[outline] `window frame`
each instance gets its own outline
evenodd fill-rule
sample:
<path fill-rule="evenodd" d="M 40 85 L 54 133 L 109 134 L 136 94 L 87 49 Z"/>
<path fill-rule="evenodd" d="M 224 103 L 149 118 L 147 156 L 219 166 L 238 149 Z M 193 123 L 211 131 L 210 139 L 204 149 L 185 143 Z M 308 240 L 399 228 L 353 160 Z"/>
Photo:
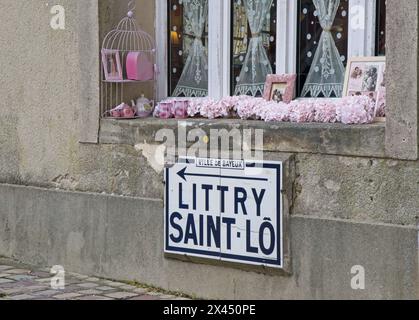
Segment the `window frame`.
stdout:
<path fill-rule="evenodd" d="M 215 99 L 219 99 L 225 96 L 231 95 L 230 89 L 231 37 L 231 0 L 210 0 L 208 3 L 209 7 L 208 28 L 208 47 L 212 49 L 208 51 L 208 96 Z M 356 56 L 374 56 L 376 40 L 376 0 L 349 0 L 348 48 L 347 59 Z M 296 73 L 297 67 L 297 31 L 298 3 L 294 0 L 278 0 L 277 13 L 276 74 Z M 168 37 L 167 33 L 168 27 L 168 5 L 167 0 L 156 0 L 156 16 L 155 23 L 157 50 L 157 63 L 159 67 L 157 81 L 157 98 L 161 100 L 168 97 Z M 354 24 L 358 28 L 351 28 L 351 21 L 360 14 L 359 8 L 365 8 L 360 23 Z"/>

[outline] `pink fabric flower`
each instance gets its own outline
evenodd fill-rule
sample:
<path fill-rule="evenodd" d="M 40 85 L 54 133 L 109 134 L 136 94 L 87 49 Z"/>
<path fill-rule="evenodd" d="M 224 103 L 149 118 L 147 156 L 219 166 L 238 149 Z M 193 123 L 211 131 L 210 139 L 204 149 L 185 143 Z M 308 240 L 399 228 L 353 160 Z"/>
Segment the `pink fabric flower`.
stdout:
<path fill-rule="evenodd" d="M 377 108 L 375 112 L 377 117 L 385 117 L 386 115 L 386 93 L 385 89 L 381 89 L 381 91 L 378 95 Z"/>
<path fill-rule="evenodd" d="M 172 105 L 171 101 L 162 101 L 156 108 L 154 112 L 154 116 L 163 119 L 168 119 L 172 117 Z"/>
<path fill-rule="evenodd" d="M 346 97 L 339 100 L 337 104 L 337 114 L 339 121 L 345 124 L 365 124 L 372 123 L 374 116 L 374 112 L 375 106 L 374 101 L 370 98 L 366 96 L 354 96 L 352 97 Z"/>
<path fill-rule="evenodd" d="M 266 104 L 265 100 L 261 98 L 257 98 L 246 96 L 241 96 L 241 99 L 236 103 L 235 107 L 235 111 L 236 111 L 238 116 L 242 119 L 260 119 L 259 112 L 260 109 Z"/>
<path fill-rule="evenodd" d="M 259 118 L 267 122 L 274 122 L 272 121 L 281 122 L 289 122 L 290 120 L 290 105 L 282 102 L 278 103 L 274 102 L 266 102 L 258 111 Z"/>
<path fill-rule="evenodd" d="M 314 121 L 320 123 L 334 123 L 338 122 L 337 115 L 336 104 L 329 100 L 318 99 L 315 103 L 315 112 Z"/>
<path fill-rule="evenodd" d="M 315 104 L 314 100 L 303 100 L 299 101 L 294 101 L 290 103 L 290 121 L 293 122 L 299 123 L 314 122 L 315 114 Z"/>

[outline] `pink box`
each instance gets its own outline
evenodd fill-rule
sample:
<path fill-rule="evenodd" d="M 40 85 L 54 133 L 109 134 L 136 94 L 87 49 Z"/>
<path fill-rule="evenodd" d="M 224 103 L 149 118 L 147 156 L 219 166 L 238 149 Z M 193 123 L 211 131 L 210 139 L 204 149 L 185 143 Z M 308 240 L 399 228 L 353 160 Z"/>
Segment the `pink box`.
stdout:
<path fill-rule="evenodd" d="M 144 52 L 129 52 L 126 59 L 126 64 L 127 78 L 130 80 L 146 81 L 154 79 L 154 67 Z"/>

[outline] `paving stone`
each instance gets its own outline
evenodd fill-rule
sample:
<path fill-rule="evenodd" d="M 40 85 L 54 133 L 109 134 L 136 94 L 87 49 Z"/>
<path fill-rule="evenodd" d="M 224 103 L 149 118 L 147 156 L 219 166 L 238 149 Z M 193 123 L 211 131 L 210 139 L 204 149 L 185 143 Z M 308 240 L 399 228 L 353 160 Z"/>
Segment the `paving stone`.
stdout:
<path fill-rule="evenodd" d="M 29 285 L 31 286 L 27 286 L 23 287 L 25 290 L 33 292 L 46 290 L 50 288 L 49 287 L 41 285 Z"/>
<path fill-rule="evenodd" d="M 53 296 L 55 299 L 65 300 L 81 297 L 82 295 L 78 293 L 65 293 L 64 294 L 60 294 Z"/>
<path fill-rule="evenodd" d="M 32 293 L 34 294 L 32 295 L 39 296 L 53 296 L 63 292 L 59 291 L 59 290 L 48 289 L 50 290 L 45 290 Z"/>
<path fill-rule="evenodd" d="M 8 279 L 4 278 L 0 278 L 0 284 L 12 283 L 15 281 Z"/>
<path fill-rule="evenodd" d="M 123 283 L 112 281 L 107 280 L 102 282 L 104 283 L 102 284 L 105 284 L 109 286 L 115 287 L 119 287 L 127 284 Z"/>
<path fill-rule="evenodd" d="M 96 282 L 100 281 L 100 279 L 95 277 L 91 277 L 84 279 L 84 281 L 89 282 Z"/>
<path fill-rule="evenodd" d="M 39 283 L 49 283 L 51 282 L 51 278 L 45 278 L 43 279 L 36 279 L 35 281 Z"/>
<path fill-rule="evenodd" d="M 149 291 L 143 288 L 137 288 L 132 291 L 139 294 L 145 294 Z"/>
<path fill-rule="evenodd" d="M 81 283 L 76 285 L 83 288 L 94 288 L 99 286 L 100 285 L 96 283 L 92 283 L 89 282 L 85 283 Z"/>
<path fill-rule="evenodd" d="M 30 270 L 24 269 L 11 269 L 6 271 L 8 272 L 6 273 L 15 274 L 30 274 L 31 272 Z"/>
<path fill-rule="evenodd" d="M 115 300 L 113 299 L 108 297 L 100 296 L 83 296 L 85 297 L 76 298 L 76 300 L 85 300 L 89 301 L 100 300 Z"/>
<path fill-rule="evenodd" d="M 14 294 L 18 294 L 22 293 L 27 292 L 26 288 L 24 287 L 13 287 L 9 288 L 0 288 L 0 293 L 8 295 Z"/>
<path fill-rule="evenodd" d="M 9 269 L 13 269 L 13 267 L 5 265 L 0 265 L 0 271 L 8 270 Z"/>
<path fill-rule="evenodd" d="M 175 300 L 176 296 L 170 295 L 163 295 L 158 297 L 161 299 L 164 300 Z"/>
<path fill-rule="evenodd" d="M 121 289 L 129 291 L 133 291 L 133 290 L 137 289 L 137 287 L 129 285 L 122 285 L 124 286 L 120 286 L 119 289 Z"/>
<path fill-rule="evenodd" d="M 10 279 L 17 281 L 20 281 L 36 279 L 36 277 L 35 276 L 25 275 L 12 275 L 7 278 Z"/>
<path fill-rule="evenodd" d="M 113 287 L 105 286 L 101 286 L 99 287 L 95 287 L 96 290 L 107 291 L 117 290 Z"/>
<path fill-rule="evenodd" d="M 51 273 L 40 271 L 33 271 L 29 274 L 32 276 L 35 276 L 39 278 L 51 278 L 53 275 Z"/>
<path fill-rule="evenodd" d="M 99 295 L 103 294 L 103 291 L 96 290 L 92 289 L 87 289 L 89 290 L 82 290 L 77 292 L 83 295 L 91 295 L 96 296 L 94 295 Z"/>
<path fill-rule="evenodd" d="M 0 293 L 3 293 L 9 295 L 25 293 L 30 293 L 42 290 L 45 290 L 46 288 L 42 286 L 38 286 L 35 285 L 31 286 L 16 286 L 9 288 L 0 288 Z"/>
<path fill-rule="evenodd" d="M 84 280 L 85 279 L 90 278 L 87 276 L 76 273 L 69 273 L 69 275 L 78 279 Z"/>
<path fill-rule="evenodd" d="M 19 295 L 8 297 L 8 300 L 32 300 L 34 297 L 31 295 L 25 294 L 21 294 L 23 295 Z"/>
<path fill-rule="evenodd" d="M 143 295 L 142 296 L 138 296 L 133 298 L 128 299 L 130 300 L 159 300 L 159 298 L 155 296 Z"/>
<path fill-rule="evenodd" d="M 76 284 L 66 285 L 64 289 L 64 290 L 61 291 L 66 292 L 76 292 L 81 290 L 92 289 L 90 288 L 84 288 L 79 286 L 80 283 L 78 283 Z"/>
<path fill-rule="evenodd" d="M 138 296 L 139 295 L 135 293 L 123 292 L 117 292 L 113 293 L 108 293 L 104 295 L 111 298 L 120 299 L 125 299 L 130 298 L 136 296 Z"/>

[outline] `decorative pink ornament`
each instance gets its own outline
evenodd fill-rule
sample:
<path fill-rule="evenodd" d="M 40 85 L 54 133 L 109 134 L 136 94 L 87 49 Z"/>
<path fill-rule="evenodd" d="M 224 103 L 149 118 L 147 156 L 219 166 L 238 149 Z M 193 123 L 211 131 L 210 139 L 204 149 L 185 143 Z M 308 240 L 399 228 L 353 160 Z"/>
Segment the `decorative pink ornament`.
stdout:
<path fill-rule="evenodd" d="M 128 52 L 126 60 L 126 64 L 127 78 L 130 80 L 142 81 L 146 81 L 154 79 L 154 69 L 153 65 L 147 57 L 146 53 L 142 52 Z"/>
<path fill-rule="evenodd" d="M 189 102 L 187 101 L 177 101 L 175 102 L 174 103 L 174 111 L 173 113 L 175 118 L 178 119 L 186 119 L 188 116 L 188 108 Z"/>
<path fill-rule="evenodd" d="M 113 110 L 110 111 L 111 117 L 116 118 L 120 118 L 121 116 L 121 112 L 118 110 L 113 109 Z"/>
<path fill-rule="evenodd" d="M 122 113 L 122 117 L 127 118 L 134 118 L 135 116 L 135 111 L 129 106 L 127 105 L 123 108 Z"/>
<path fill-rule="evenodd" d="M 160 118 L 163 119 L 168 119 L 172 117 L 172 112 L 173 102 L 170 101 L 160 102 L 156 109 L 155 116 Z"/>

